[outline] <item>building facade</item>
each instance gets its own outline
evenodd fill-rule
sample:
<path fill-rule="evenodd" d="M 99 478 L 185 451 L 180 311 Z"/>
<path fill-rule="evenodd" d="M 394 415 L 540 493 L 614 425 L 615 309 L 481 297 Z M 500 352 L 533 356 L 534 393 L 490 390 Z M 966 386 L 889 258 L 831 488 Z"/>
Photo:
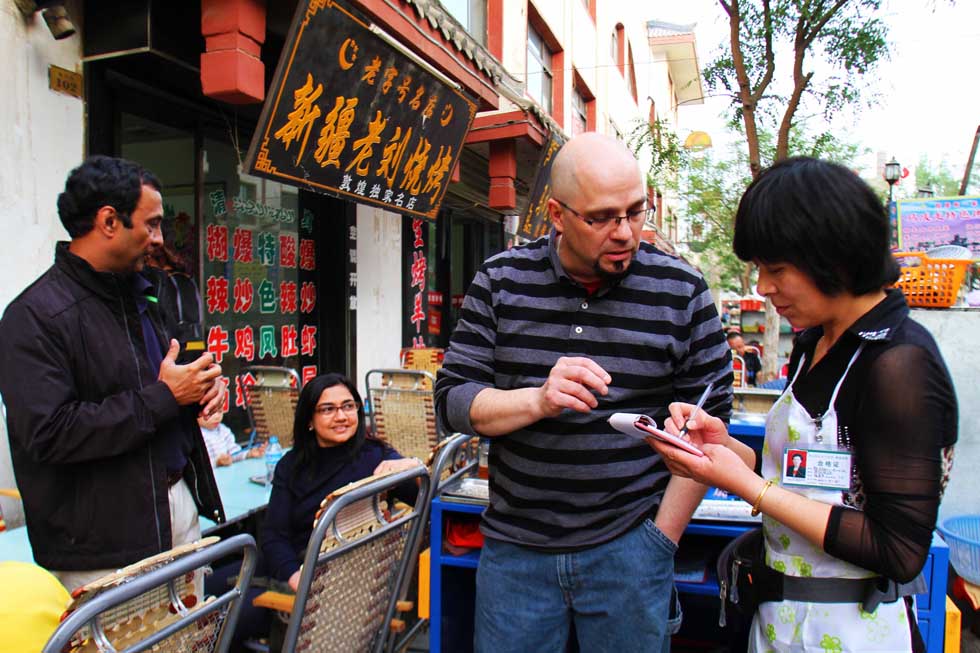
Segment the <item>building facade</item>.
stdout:
<path fill-rule="evenodd" d="M 55 242 L 66 239 L 54 206 L 68 172 L 88 154 L 106 154 L 134 159 L 161 177 L 166 215 L 165 237 L 201 290 L 205 346 L 221 359 L 229 387 L 230 422 L 240 434 L 245 425 L 240 409 L 244 396 L 237 376 L 250 365 L 287 365 L 307 376 L 326 370 L 343 371 L 361 383 L 367 369 L 397 366 L 400 348 L 446 345 L 469 280 L 485 258 L 506 247 L 526 206 L 544 145 L 553 133 L 566 137 L 591 129 L 629 139 L 631 131 L 656 117 L 674 120 L 692 85 L 701 90 L 697 67 L 679 65 L 676 44 L 653 38 L 643 4 L 581 0 L 351 0 L 339 3 L 321 1 L 205 0 L 194 2 L 76 0 L 63 3 L 76 34 L 57 41 L 32 0 L 0 0 L 0 50 L 9 63 L 0 74 L 7 92 L 0 99 L 0 116 L 5 123 L 0 171 L 0 215 L 5 283 L 0 291 L 0 310 L 51 264 Z M 298 7 L 324 10 L 340 5 L 360 22 L 389 36 L 392 48 L 408 52 L 476 102 L 477 109 L 435 220 L 421 219 L 390 209 L 324 195 L 250 173 L 245 158 Z M 649 224 L 648 237 L 669 246 L 669 224 Z M 670 200 L 652 184 L 650 194 L 662 217 Z M 9 462 L 0 463 L 0 486 L 13 486 Z"/>

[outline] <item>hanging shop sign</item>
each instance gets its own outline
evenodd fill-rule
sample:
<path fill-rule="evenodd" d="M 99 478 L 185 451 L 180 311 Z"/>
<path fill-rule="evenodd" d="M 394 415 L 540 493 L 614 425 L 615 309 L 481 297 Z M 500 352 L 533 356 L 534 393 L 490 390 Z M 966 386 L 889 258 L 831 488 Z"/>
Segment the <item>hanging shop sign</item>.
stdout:
<path fill-rule="evenodd" d="M 944 245 L 957 245 L 971 249 L 974 259 L 980 259 L 980 196 L 959 196 L 957 197 L 919 198 L 895 201 L 897 212 L 897 230 L 900 240 L 897 248 L 906 251 L 926 251 Z"/>
<path fill-rule="evenodd" d="M 299 4 L 248 155 L 247 166 L 250 173 L 303 188 L 434 220 L 476 111 L 476 103 L 385 40 L 376 29 L 336 2 L 305 0 Z"/>
<path fill-rule="evenodd" d="M 428 257 L 429 249 L 428 244 L 430 233 L 429 224 L 418 218 L 404 221 L 403 232 L 403 240 L 412 243 L 411 256 L 403 256 L 403 347 L 423 348 L 431 345 L 429 336 L 438 336 L 441 328 L 441 314 L 435 317 L 436 325 L 432 324 L 434 312 L 439 313 L 437 306 L 433 304 L 433 299 L 437 299 L 441 304 L 441 294 L 427 290 L 431 274 Z"/>
<path fill-rule="evenodd" d="M 567 139 L 560 133 L 552 131 L 542 151 L 538 165 L 534 183 L 531 188 L 528 205 L 521 219 L 518 234 L 526 238 L 535 239 L 549 233 L 551 226 L 551 222 L 548 212 L 548 201 L 551 196 L 551 171 L 555 156 Z"/>

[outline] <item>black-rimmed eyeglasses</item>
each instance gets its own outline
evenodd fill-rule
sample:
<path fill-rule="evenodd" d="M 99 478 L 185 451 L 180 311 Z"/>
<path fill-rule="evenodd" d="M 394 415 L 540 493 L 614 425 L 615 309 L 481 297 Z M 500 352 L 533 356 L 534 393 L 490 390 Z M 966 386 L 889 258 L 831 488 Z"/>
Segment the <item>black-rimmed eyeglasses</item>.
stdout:
<path fill-rule="evenodd" d="M 597 230 L 603 230 L 612 225 L 618 226 L 625 220 L 633 225 L 642 224 L 654 215 L 656 210 L 655 207 L 647 207 L 628 212 L 625 216 L 608 216 L 596 217 L 584 215 L 556 198 L 554 198 L 557 203 L 577 217 L 584 221 L 589 226 Z"/>
<path fill-rule="evenodd" d="M 314 412 L 318 415 L 331 418 L 336 414 L 338 410 L 342 410 L 349 415 L 358 411 L 358 404 L 352 401 L 350 402 L 345 402 L 338 406 L 331 404 L 322 404 L 315 407 Z"/>

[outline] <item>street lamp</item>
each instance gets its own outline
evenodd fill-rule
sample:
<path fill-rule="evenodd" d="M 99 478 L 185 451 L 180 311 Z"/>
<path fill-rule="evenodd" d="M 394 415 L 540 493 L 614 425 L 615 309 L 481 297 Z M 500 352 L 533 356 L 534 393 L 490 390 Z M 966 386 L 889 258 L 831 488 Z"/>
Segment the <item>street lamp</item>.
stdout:
<path fill-rule="evenodd" d="M 884 171 L 884 178 L 889 186 L 889 203 L 892 203 L 893 190 L 894 184 L 900 179 L 901 173 L 901 166 L 893 156 L 891 160 L 885 164 Z"/>

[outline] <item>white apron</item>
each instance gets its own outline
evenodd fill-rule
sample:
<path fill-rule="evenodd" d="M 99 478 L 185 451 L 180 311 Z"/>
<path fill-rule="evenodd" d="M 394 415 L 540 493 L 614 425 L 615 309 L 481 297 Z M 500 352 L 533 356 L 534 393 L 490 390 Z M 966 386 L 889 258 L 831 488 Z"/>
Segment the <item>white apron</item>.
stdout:
<path fill-rule="evenodd" d="M 900 601 L 880 604 L 873 614 L 864 612 L 859 604 L 812 603 L 786 600 L 761 604 L 754 618 L 749 638 L 749 651 L 809 652 L 832 653 L 911 652 L 910 632 L 904 601 Z M 851 367 L 865 346 L 862 342 L 833 391 L 826 413 L 815 420 L 796 399 L 793 393 L 793 385 L 806 363 L 805 356 L 787 389 L 767 415 L 765 441 L 762 454 L 762 477 L 778 485 L 783 475 L 784 450 L 787 446 L 802 449 L 837 449 L 837 414 L 834 406 L 839 390 Z M 773 519 L 763 516 L 767 565 L 790 576 L 806 577 L 867 578 L 873 573 L 836 558 L 809 543 L 805 538 Z M 819 488 L 791 487 L 792 491 L 811 499 L 832 505 L 841 505 L 842 490 Z"/>

